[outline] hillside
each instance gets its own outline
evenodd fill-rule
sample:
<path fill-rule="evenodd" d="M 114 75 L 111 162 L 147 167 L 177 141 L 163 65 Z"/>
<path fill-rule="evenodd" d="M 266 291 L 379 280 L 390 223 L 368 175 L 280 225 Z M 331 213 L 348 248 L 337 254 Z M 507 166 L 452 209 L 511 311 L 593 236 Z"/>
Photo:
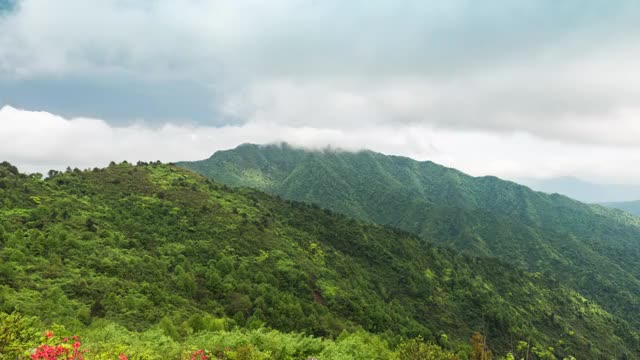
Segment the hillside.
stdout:
<path fill-rule="evenodd" d="M 629 201 L 625 202 L 615 202 L 603 203 L 600 205 L 607 207 L 622 210 L 631 214 L 638 216 L 640 216 L 640 201 Z"/>
<path fill-rule="evenodd" d="M 427 240 L 452 247 L 470 255 L 493 256 L 532 271 L 540 271 L 579 291 L 611 312 L 628 319 L 636 329 L 640 328 L 640 265 L 640 219 L 622 212 L 581 203 L 560 195 L 547 195 L 517 184 L 492 177 L 471 177 L 459 171 L 428 162 L 420 162 L 407 158 L 370 152 L 308 151 L 284 145 L 261 146 L 246 144 L 232 150 L 218 152 L 206 160 L 179 164 L 231 186 L 253 187 L 290 199 L 309 202 L 367 221 L 394 226 L 416 234 Z"/>
<path fill-rule="evenodd" d="M 574 291 L 543 275 L 528 273 L 494 259 L 470 258 L 436 247 L 408 233 L 378 225 L 362 223 L 315 206 L 286 201 L 248 188 L 235 190 L 176 167 L 158 164 L 112 164 L 108 168 L 83 171 L 52 172 L 44 181 L 37 175 L 21 175 L 16 168 L 4 162 L 0 167 L 0 313 L 17 312 L 38 317 L 43 323 L 59 322 L 74 330 L 109 321 L 137 332 L 157 326 L 167 336 L 178 338 L 213 328 L 258 328 L 262 326 L 330 338 L 360 329 L 383 336 L 393 344 L 404 338 L 420 335 L 455 351 L 469 351 L 468 341 L 475 330 L 487 334 L 489 346 L 499 355 L 516 349 L 519 341 L 528 341 L 527 352 L 543 357 L 588 354 L 590 358 L 601 358 L 610 353 L 625 354 L 632 359 L 640 350 L 640 339 L 623 318 L 616 317 Z"/>

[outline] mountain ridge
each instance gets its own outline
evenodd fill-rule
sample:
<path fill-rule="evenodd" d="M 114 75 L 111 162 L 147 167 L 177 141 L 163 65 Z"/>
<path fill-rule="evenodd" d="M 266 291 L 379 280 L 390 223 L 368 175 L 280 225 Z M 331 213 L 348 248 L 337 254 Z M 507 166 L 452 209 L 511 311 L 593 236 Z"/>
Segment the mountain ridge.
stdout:
<path fill-rule="evenodd" d="M 534 191 L 525 186 L 493 177 L 472 177 L 457 170 L 444 167 L 429 161 L 419 162 L 405 157 L 389 156 L 369 151 L 352 152 L 338 151 L 309 151 L 285 145 L 256 145 L 246 144 L 234 149 L 215 153 L 209 159 L 198 162 L 182 162 L 178 164 L 231 186 L 252 187 L 293 200 L 309 202 L 367 221 L 394 226 L 471 255 L 494 256 L 533 271 L 544 271 L 586 294 L 620 316 L 628 316 L 636 328 L 640 326 L 640 316 L 634 315 L 640 306 L 640 267 L 636 260 L 640 255 L 640 218 L 601 206 L 584 204 L 562 195 L 551 195 Z"/>
<path fill-rule="evenodd" d="M 177 167 L 158 164 L 131 165 L 123 162 L 103 169 L 54 173 L 45 180 L 19 173 L 13 166 L 0 164 L 0 312 L 18 311 L 78 328 L 103 318 L 134 330 L 145 330 L 159 321 L 167 335 L 179 329 L 187 334 L 206 328 L 206 323 L 248 327 L 267 326 L 286 331 L 301 331 L 318 336 L 337 337 L 344 330 L 355 331 L 360 328 L 392 338 L 420 335 L 438 341 L 446 333 L 451 339 L 450 349 L 464 352 L 471 332 L 479 330 L 485 332 L 493 349 L 502 354 L 515 347 L 513 340 L 527 341 L 540 357 L 587 353 L 598 359 L 613 350 L 632 356 L 640 347 L 639 335 L 621 318 L 610 314 L 596 304 L 551 279 L 519 269 L 494 259 L 463 257 L 447 249 L 436 247 L 406 232 L 380 225 L 363 223 L 313 205 L 283 200 L 252 189 L 232 189 Z"/>

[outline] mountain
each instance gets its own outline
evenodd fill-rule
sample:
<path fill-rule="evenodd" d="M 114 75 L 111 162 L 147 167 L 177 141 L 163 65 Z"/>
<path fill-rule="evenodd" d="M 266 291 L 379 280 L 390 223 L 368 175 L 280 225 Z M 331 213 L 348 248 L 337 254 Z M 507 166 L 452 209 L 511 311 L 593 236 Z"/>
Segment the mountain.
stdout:
<path fill-rule="evenodd" d="M 623 317 L 613 315 L 575 291 L 540 273 L 530 273 L 497 259 L 463 256 L 397 229 L 361 222 L 313 205 L 288 201 L 252 189 L 233 189 L 172 165 L 113 163 L 106 169 L 53 171 L 43 181 L 39 174 L 25 175 L 6 162 L 0 165 L 0 319 L 13 312 L 38 317 L 43 323 L 59 322 L 73 329 L 79 329 L 109 321 L 133 331 L 157 330 L 166 337 L 184 337 L 209 329 L 269 327 L 288 332 L 300 332 L 321 337 L 347 339 L 345 334 L 363 329 L 396 343 L 404 338 L 421 335 L 463 355 L 471 351 L 468 340 L 476 330 L 487 335 L 489 346 L 498 354 L 519 350 L 544 359 L 579 354 L 601 359 L 611 352 L 632 359 L 640 350 L 640 338 Z M 367 152 L 353 156 L 379 156 Z"/>
<path fill-rule="evenodd" d="M 617 202 L 603 203 L 600 205 L 621 210 L 637 216 L 640 216 L 640 199 L 639 201 Z"/>
<path fill-rule="evenodd" d="M 640 329 L 640 254 L 640 218 L 615 210 L 581 203 L 564 196 L 544 194 L 515 183 L 492 177 L 472 177 L 454 169 L 447 168 L 428 161 L 420 162 L 405 157 L 389 156 L 369 151 L 349 152 L 328 150 L 310 151 L 294 148 L 285 144 L 264 146 L 246 144 L 232 150 L 218 152 L 206 160 L 178 164 L 228 185 L 240 187 L 252 187 L 289 199 L 309 202 L 366 221 L 397 227 L 439 244 L 449 246 L 472 256 L 494 256 L 504 261 L 554 278 L 600 304 L 609 311 L 629 320 L 636 329 Z"/>
<path fill-rule="evenodd" d="M 640 199 L 640 186 L 635 185 L 617 184 L 600 184 L 588 182 L 574 177 L 557 177 L 559 178 L 541 179 L 518 179 L 519 182 L 536 190 L 551 194 L 556 193 L 564 195 L 585 203 L 595 203 L 622 202 Z"/>

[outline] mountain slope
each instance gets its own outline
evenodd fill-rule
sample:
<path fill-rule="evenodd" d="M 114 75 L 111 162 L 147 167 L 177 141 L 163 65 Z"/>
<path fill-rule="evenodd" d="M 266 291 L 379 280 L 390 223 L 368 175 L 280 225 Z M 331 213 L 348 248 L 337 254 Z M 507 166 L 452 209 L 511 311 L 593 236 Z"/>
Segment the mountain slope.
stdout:
<path fill-rule="evenodd" d="M 500 354 L 514 347 L 518 340 L 528 341 L 541 356 L 583 354 L 599 359 L 612 351 L 632 358 L 640 349 L 640 338 L 623 319 L 613 316 L 575 292 L 547 278 L 519 270 L 496 260 L 464 257 L 433 246 L 409 234 L 382 226 L 362 223 L 311 205 L 287 202 L 251 189 L 233 190 L 179 168 L 158 164 L 134 166 L 125 163 L 101 169 L 55 173 L 45 180 L 19 173 L 7 163 L 0 165 L 0 312 L 17 311 L 75 327 L 104 318 L 138 331 L 159 323 L 165 329 L 176 327 L 187 335 L 212 323 L 227 326 L 256 327 L 262 324 L 285 331 L 301 331 L 321 336 L 337 336 L 343 329 L 354 330 L 360 327 L 392 338 L 420 335 L 443 342 L 442 332 L 449 335 L 448 347 L 463 351 L 472 332 L 478 330 L 488 334 L 490 346 Z"/>
<path fill-rule="evenodd" d="M 640 216 L 640 201 L 630 201 L 626 202 L 617 202 L 603 203 L 600 205 L 607 207 L 622 210 L 631 214 L 638 216 Z"/>
<path fill-rule="evenodd" d="M 206 160 L 179 164 L 229 185 L 253 187 L 291 199 L 310 202 L 360 219 L 401 228 L 429 240 L 451 246 L 472 255 L 496 256 L 510 263 L 523 266 L 532 271 L 543 271 L 600 303 L 608 310 L 629 319 L 636 329 L 640 328 L 640 265 L 640 219 L 614 210 L 583 204 L 563 196 L 539 193 L 520 185 L 493 177 L 474 178 L 458 171 L 429 162 L 419 162 L 404 157 L 388 156 L 372 152 L 307 151 L 284 145 L 259 146 L 246 144 L 232 150 L 218 152 Z"/>

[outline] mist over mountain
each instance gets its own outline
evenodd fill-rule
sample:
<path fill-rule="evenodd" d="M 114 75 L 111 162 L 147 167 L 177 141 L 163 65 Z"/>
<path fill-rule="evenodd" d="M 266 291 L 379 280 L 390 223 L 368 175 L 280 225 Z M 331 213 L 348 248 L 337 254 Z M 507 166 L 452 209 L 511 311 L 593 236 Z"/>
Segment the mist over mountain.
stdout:
<path fill-rule="evenodd" d="M 258 1 L 152 0 L 0 0 L 0 360 L 618 360 L 640 359 L 640 70 L 640 1 L 520 0 L 516 1 L 422 0 L 385 1 L 299 0 Z"/>
<path fill-rule="evenodd" d="M 637 216 L 640 216 L 640 201 L 630 201 L 626 202 L 616 202 L 602 203 L 601 205 L 621 210 Z"/>
<path fill-rule="evenodd" d="M 561 194 L 586 203 L 598 203 L 621 202 L 632 201 L 640 199 L 640 185 L 616 184 L 602 184 L 589 182 L 575 177 L 566 176 L 562 177 L 546 179 L 534 179 L 530 178 L 518 179 L 519 182 L 530 187 L 535 190 L 545 192 L 551 194 L 556 193 Z"/>

